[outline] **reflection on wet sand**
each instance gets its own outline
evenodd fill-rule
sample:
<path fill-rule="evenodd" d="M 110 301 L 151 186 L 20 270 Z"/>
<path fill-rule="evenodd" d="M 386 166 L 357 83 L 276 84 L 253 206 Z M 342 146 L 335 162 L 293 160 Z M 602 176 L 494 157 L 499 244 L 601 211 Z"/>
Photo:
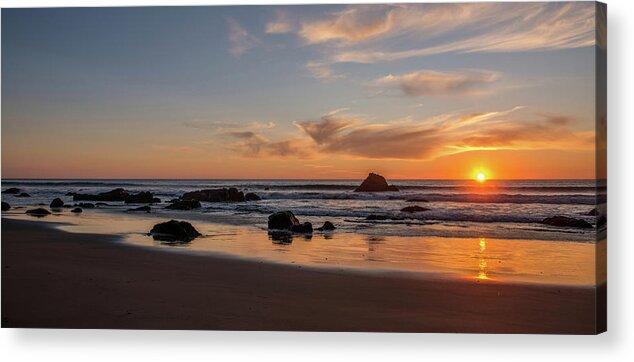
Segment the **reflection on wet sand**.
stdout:
<path fill-rule="evenodd" d="M 596 244 L 586 243 L 512 239 L 494 239 L 484 235 L 474 238 L 423 236 L 410 237 L 386 235 L 380 236 L 346 232 L 316 232 L 312 235 L 269 232 L 258 227 L 202 222 L 194 222 L 196 229 L 204 235 L 187 244 L 175 245 L 156 241 L 146 234 L 158 220 L 155 216 L 141 215 L 131 217 L 108 213 L 94 212 L 78 218 L 74 215 L 54 214 L 40 220 L 67 224 L 60 226 L 63 230 L 73 232 L 116 234 L 124 236 L 126 241 L 135 244 L 172 250 L 182 250 L 219 253 L 278 262 L 340 268 L 347 267 L 379 271 L 388 270 L 431 273 L 452 278 L 483 280 L 534 282 L 552 284 L 595 285 L 595 267 Z M 24 215 L 10 216 L 25 219 L 34 219 Z"/>
<path fill-rule="evenodd" d="M 486 247 L 486 239 L 484 238 L 480 238 L 479 243 L 479 269 L 478 274 L 476 278 L 479 279 L 490 279 L 487 275 L 487 270 Z"/>

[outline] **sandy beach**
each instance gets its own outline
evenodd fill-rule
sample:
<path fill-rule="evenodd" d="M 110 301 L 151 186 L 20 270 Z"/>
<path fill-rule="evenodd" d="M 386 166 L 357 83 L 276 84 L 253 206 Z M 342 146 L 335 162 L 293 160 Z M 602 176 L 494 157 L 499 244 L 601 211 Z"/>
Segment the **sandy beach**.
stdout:
<path fill-rule="evenodd" d="M 346 271 L 309 269 L 298 265 L 287 265 L 169 252 L 116 242 L 115 236 L 62 232 L 42 222 L 2 219 L 2 327 L 47 328 L 186 329 L 325 331 L 524 333 L 595 334 L 595 289 L 586 287 L 564 287 L 468 280 L 445 280 L 373 275 Z"/>

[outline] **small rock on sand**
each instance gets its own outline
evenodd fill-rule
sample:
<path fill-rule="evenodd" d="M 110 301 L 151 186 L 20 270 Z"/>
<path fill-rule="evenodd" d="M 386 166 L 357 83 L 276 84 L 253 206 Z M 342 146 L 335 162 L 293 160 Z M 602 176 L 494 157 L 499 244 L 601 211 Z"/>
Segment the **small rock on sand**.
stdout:
<path fill-rule="evenodd" d="M 190 223 L 183 221 L 171 220 L 167 222 L 157 224 L 151 229 L 150 233 L 155 240 L 189 242 L 197 237 L 201 235 Z"/>
<path fill-rule="evenodd" d="M 51 213 L 51 212 L 43 208 L 39 208 L 35 209 L 31 209 L 26 211 L 25 213 L 32 216 L 41 217 L 52 214 Z"/>

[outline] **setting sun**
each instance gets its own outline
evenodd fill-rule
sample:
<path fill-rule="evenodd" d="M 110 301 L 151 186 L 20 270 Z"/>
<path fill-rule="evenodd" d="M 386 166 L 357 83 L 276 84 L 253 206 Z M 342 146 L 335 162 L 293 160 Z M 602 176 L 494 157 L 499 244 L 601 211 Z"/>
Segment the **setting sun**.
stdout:
<path fill-rule="evenodd" d="M 486 179 L 486 175 L 484 173 L 480 172 L 476 174 L 476 180 L 479 182 L 484 182 Z"/>

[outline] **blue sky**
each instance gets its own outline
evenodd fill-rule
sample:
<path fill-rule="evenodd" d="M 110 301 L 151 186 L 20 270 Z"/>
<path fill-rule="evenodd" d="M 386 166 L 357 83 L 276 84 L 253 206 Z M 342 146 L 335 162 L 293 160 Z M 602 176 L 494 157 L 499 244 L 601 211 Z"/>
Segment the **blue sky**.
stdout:
<path fill-rule="evenodd" d="M 461 153 L 487 151 L 485 162 L 510 152 L 541 154 L 545 151 L 568 152 L 571 159 L 590 160 L 594 127 L 594 3 L 474 4 L 301 6 L 11 9 L 2 10 L 2 109 L 3 177 L 169 177 L 296 177 L 305 173 L 321 177 L 352 177 L 381 166 L 402 177 L 415 177 L 414 168 L 439 169 L 434 163 Z M 224 171 L 185 172 L 208 165 L 220 166 Z M 363 149 L 369 141 L 381 146 L 383 153 Z M 592 174 L 590 167 L 569 172 L 571 176 Z M 234 168 L 236 162 L 250 167 L 251 173 Z M 563 176 L 549 169 L 543 175 Z M 277 166 L 283 161 L 293 172 Z M 151 163 L 162 163 L 164 168 L 147 166 Z M 63 140 L 64 148 L 53 142 Z"/>

